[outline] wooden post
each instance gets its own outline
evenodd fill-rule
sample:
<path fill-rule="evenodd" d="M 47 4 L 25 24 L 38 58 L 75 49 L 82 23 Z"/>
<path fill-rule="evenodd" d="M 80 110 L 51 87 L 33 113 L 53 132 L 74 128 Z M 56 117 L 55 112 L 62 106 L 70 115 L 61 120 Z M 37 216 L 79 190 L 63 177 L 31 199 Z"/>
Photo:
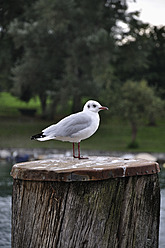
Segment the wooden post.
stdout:
<path fill-rule="evenodd" d="M 12 226 L 12 248 L 79 248 L 139 248 L 143 247 L 148 248 L 157 248 L 158 244 L 160 201 L 160 191 L 158 178 L 159 166 L 156 162 L 151 162 L 144 160 L 140 160 L 106 157 L 91 157 L 87 160 L 79 160 L 68 158 L 30 162 L 14 165 L 11 174 L 14 180 L 13 185 Z"/>

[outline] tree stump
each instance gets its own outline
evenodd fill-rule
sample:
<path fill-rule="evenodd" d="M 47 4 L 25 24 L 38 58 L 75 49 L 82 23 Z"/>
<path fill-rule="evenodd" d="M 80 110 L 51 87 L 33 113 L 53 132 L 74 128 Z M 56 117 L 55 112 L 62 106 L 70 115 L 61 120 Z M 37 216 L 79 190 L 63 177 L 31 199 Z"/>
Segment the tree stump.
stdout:
<path fill-rule="evenodd" d="M 106 157 L 91 157 L 87 160 L 78 160 L 70 158 L 64 158 L 53 160 L 46 160 L 31 162 L 17 164 L 13 166 L 11 174 L 13 178 L 12 225 L 12 248 L 18 248 L 85 248 L 154 248 L 158 247 L 159 224 L 160 204 L 160 192 L 158 176 L 159 166 L 156 162 L 150 162 L 145 160 L 141 160 Z"/>

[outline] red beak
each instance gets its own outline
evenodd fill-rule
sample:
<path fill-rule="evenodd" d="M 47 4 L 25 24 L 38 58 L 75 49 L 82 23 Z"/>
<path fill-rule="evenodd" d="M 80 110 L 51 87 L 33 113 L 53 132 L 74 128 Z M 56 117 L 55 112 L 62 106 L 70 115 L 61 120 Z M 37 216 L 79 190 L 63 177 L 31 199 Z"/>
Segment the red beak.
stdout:
<path fill-rule="evenodd" d="M 110 110 L 106 107 L 103 106 L 98 109 L 102 110 Z"/>

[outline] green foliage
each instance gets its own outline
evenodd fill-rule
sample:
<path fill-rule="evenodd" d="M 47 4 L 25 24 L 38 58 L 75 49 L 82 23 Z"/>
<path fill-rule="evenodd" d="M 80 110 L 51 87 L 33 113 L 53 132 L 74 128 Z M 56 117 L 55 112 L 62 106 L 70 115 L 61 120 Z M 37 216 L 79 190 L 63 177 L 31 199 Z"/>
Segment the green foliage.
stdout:
<path fill-rule="evenodd" d="M 121 90 L 122 90 L 121 100 L 122 104 L 122 108 L 121 112 L 123 113 L 123 117 L 131 122 L 133 121 L 139 123 L 142 119 L 146 118 L 146 119 L 150 117 L 152 115 L 156 118 L 158 114 L 160 116 L 163 104 L 161 100 L 158 96 L 156 96 L 154 89 L 148 86 L 147 81 L 143 80 L 139 82 L 135 82 L 129 81 L 124 84 Z"/>
<path fill-rule="evenodd" d="M 22 16 L 23 17 L 24 10 L 29 6 L 30 6 L 33 1 L 29 0 L 28 3 L 23 1 L 24 0 L 14 0 L 10 1 L 1 1 L 0 4 L 0 55 L 1 53 L 0 60 L 0 91 L 5 90 L 9 90 L 12 86 L 11 73 L 11 69 L 16 61 L 16 59 L 20 57 L 22 53 L 22 50 L 16 49 L 14 46 L 14 42 L 9 32 L 8 33 L 10 24 L 14 19 Z"/>
<path fill-rule="evenodd" d="M 149 63 L 147 73 L 146 78 L 150 85 L 155 87 L 162 99 L 164 99 L 165 95 L 165 73 L 164 66 L 165 48 L 165 44 L 164 46 L 165 40 L 165 26 L 160 27 L 156 27 L 156 26 L 151 30 L 150 35 L 150 40 L 152 44 L 150 53 L 148 56 Z"/>
<path fill-rule="evenodd" d="M 124 82 L 128 80 L 139 81 L 144 79 L 150 84 L 148 85 L 154 86 L 157 92 L 162 97 L 160 98 L 164 99 L 165 86 L 164 81 L 165 83 L 165 76 L 164 63 L 165 49 L 164 44 L 165 28 L 164 26 L 160 27 L 153 27 L 148 24 L 145 24 L 139 21 L 133 20 L 135 19 L 130 19 L 128 31 L 124 33 L 118 41 L 119 47 L 118 45 L 117 52 L 116 60 L 114 63 L 116 70 L 116 74 L 121 81 Z"/>
<path fill-rule="evenodd" d="M 131 147 L 137 147 L 136 137 L 137 135 L 138 125 L 143 121 L 147 119 L 153 118 L 154 120 L 161 115 L 161 111 L 163 115 L 163 103 L 159 97 L 157 97 L 155 93 L 153 88 L 149 87 L 146 81 L 142 80 L 141 82 L 135 82 L 129 81 L 125 83 L 121 89 L 120 109 L 120 113 L 123 118 L 129 121 L 131 125 L 132 131 L 132 138 Z"/>
<path fill-rule="evenodd" d="M 24 52 L 22 57 L 18 62 L 13 70 L 14 87 L 13 91 L 23 100 L 27 101 L 33 96 L 37 94 L 40 98 L 43 112 L 45 111 L 45 103 L 49 91 L 53 92 L 53 96 L 57 99 L 52 101 L 54 106 L 59 100 L 65 102 L 72 98 L 74 112 L 80 109 L 81 101 L 82 97 L 99 97 L 101 88 L 104 83 L 101 79 L 100 75 L 104 75 L 114 57 L 115 45 L 115 31 L 117 24 L 117 20 L 126 20 L 126 6 L 119 3 L 113 5 L 106 3 L 106 5 L 99 1 L 78 1 L 70 0 L 59 2 L 58 0 L 52 1 L 38 0 L 23 13 L 24 18 L 16 18 L 10 25 L 10 32 L 17 48 L 23 48 Z"/>
<path fill-rule="evenodd" d="M 62 75 L 64 71 L 64 63 L 65 49 L 64 51 L 65 43 L 65 25 L 61 25 L 60 22 L 58 24 L 58 17 L 61 15 L 55 9 L 54 13 L 52 4 L 48 4 L 44 1 L 38 1 L 31 6 L 31 10 L 29 13 L 29 8 L 25 13 L 25 20 L 19 19 L 13 21 L 10 26 L 10 33 L 13 37 L 15 44 L 17 48 L 23 47 L 24 51 L 22 58 L 18 62 L 12 71 L 13 75 L 14 84 L 13 93 L 18 96 L 23 100 L 29 101 L 31 97 L 38 95 L 40 99 L 42 108 L 43 115 L 45 115 L 47 98 L 49 97 L 49 92 L 52 91 L 56 96 L 60 91 L 63 86 L 62 82 L 58 81 L 62 79 Z M 54 23 L 52 20 L 56 21 L 56 27 Z M 66 11 L 64 7 L 64 14 Z M 63 24 L 66 22 L 64 20 Z"/>
<path fill-rule="evenodd" d="M 57 111 L 63 112 L 69 102 L 69 111 L 72 107 L 72 113 L 80 110 L 85 99 L 93 98 L 110 107 L 111 116 L 122 116 L 131 123 L 132 131 L 132 139 L 133 145 L 136 141 L 137 130 L 140 123 L 144 122 L 144 118 L 151 124 L 155 124 L 157 118 L 161 117 L 162 111 L 162 102 L 158 95 L 164 100 L 165 84 L 164 57 L 165 53 L 164 44 L 164 37 L 165 31 L 164 27 L 154 27 L 137 20 L 138 12 L 131 13 L 127 13 L 127 6 L 119 2 L 111 4 L 111 1 L 102 2 L 98 0 L 94 1 L 56 0 L 38 0 L 25 2 L 21 0 L 13 0 L 10 4 L 6 1 L 1 7 L 0 26 L 0 91 L 7 90 L 27 103 L 34 97 L 38 97 L 41 104 L 43 117 L 47 115 L 53 117 Z M 120 22 L 123 22 L 129 26 L 126 31 L 118 27 Z M 148 87 L 148 84 L 142 79 L 145 79 L 153 88 Z M 48 102 L 50 109 L 47 108 Z"/>

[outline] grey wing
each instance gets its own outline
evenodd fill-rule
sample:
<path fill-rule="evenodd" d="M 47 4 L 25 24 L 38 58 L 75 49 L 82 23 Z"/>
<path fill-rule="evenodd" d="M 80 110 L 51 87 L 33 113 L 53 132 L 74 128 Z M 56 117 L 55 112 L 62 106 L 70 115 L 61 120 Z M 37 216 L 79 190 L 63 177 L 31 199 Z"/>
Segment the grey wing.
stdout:
<path fill-rule="evenodd" d="M 43 133 L 48 136 L 59 137 L 73 137 L 71 136 L 86 128 L 90 126 L 92 121 L 90 117 L 84 113 L 80 112 L 81 113 L 73 114 L 63 119 L 59 122 L 58 123 L 47 128 L 43 130 Z"/>

